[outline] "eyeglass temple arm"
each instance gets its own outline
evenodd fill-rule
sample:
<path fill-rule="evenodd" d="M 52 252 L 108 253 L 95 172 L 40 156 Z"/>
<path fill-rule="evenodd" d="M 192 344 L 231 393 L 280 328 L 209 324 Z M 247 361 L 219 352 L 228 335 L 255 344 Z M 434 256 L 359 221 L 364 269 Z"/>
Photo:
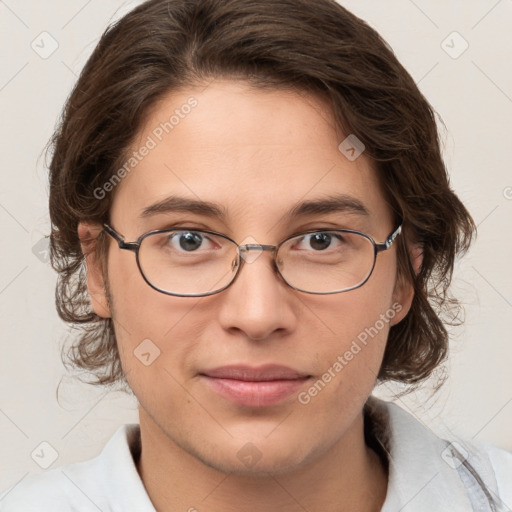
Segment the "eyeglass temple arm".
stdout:
<path fill-rule="evenodd" d="M 139 244 L 136 242 L 131 242 L 129 243 L 124 241 L 124 238 L 108 225 L 109 224 L 103 223 L 104 231 L 117 241 L 120 249 L 124 249 L 129 250 L 136 252 L 138 250 Z"/>
<path fill-rule="evenodd" d="M 386 250 L 389 249 L 394 242 L 395 240 L 402 231 L 402 224 L 400 224 L 393 233 L 391 233 L 388 237 L 385 242 L 381 243 L 376 243 L 376 250 L 377 252 L 381 252 Z"/>

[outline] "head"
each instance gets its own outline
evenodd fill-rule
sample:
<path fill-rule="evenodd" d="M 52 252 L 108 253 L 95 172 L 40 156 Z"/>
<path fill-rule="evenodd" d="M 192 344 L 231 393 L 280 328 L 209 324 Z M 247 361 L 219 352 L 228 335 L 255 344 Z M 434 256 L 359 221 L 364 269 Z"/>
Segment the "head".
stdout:
<path fill-rule="evenodd" d="M 447 356 L 447 319 L 457 317 L 457 302 L 447 294 L 456 255 L 468 249 L 475 227 L 469 214 L 451 188 L 441 154 L 435 113 L 386 43 L 369 26 L 332 0 L 308 1 L 200 0 L 149 0 L 107 29 L 86 65 L 66 105 L 60 125 L 53 138 L 50 170 L 51 262 L 60 275 L 57 291 L 59 316 L 82 329 L 70 352 L 70 362 L 95 374 L 95 385 L 128 384 L 147 415 L 177 442 L 208 462 L 216 458 L 216 445 L 251 442 L 277 450 L 276 462 L 282 469 L 329 447 L 358 415 L 376 383 L 392 380 L 414 385 L 427 378 Z M 131 242 L 150 230 L 179 225 L 222 233 L 239 243 L 277 244 L 292 234 L 313 229 L 347 228 L 364 232 L 380 243 L 401 223 L 402 231 L 389 249 L 379 254 L 370 278 L 359 288 L 338 294 L 314 295 L 293 289 L 280 278 L 267 251 L 245 265 L 229 288 L 206 297 L 181 297 L 164 294 L 147 285 L 137 267 L 134 254 L 124 250 L 102 229 L 106 222 Z M 224 364 L 287 364 L 311 379 L 301 393 L 261 415 L 229 404 L 205 387 L 201 373 Z M 215 204 L 223 216 L 182 209 L 143 216 L 144 209 L 171 196 Z M 289 214 L 302 203 L 342 196 L 360 202 L 366 211 L 312 207 L 300 216 Z M 275 418 L 287 410 L 292 413 L 277 434 L 267 437 Z M 145 366 L 136 355 L 144 339 L 155 361 Z M 350 136 L 362 153 L 351 159 L 340 144 Z M 191 403 L 191 396 L 213 408 L 213 419 Z M 316 434 L 304 443 L 305 432 Z M 319 379 L 325 384 L 309 391 Z"/>

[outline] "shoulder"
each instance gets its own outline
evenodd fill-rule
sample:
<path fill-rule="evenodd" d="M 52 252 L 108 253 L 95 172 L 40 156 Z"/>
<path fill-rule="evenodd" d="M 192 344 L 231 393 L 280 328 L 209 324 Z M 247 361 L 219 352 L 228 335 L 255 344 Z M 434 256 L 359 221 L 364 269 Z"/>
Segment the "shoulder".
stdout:
<path fill-rule="evenodd" d="M 60 467 L 35 475 L 29 475 L 0 494 L 0 512 L 50 512 L 70 510 L 77 512 L 88 512 L 94 510 L 112 511 L 135 510 L 139 512 L 155 512 L 138 474 L 134 457 L 140 449 L 140 431 L 137 423 L 120 426 L 97 457 L 89 460 Z"/>
<path fill-rule="evenodd" d="M 88 486 L 96 486 L 103 470 L 101 457 L 89 460 L 60 467 L 41 473 L 24 477 L 19 482 L 3 492 L 0 496 L 0 512 L 39 512 L 49 510 L 71 510 L 70 504 L 74 504 L 72 510 L 82 511 L 94 509 L 94 496 L 90 496 Z M 89 482 L 85 487 L 84 482 Z"/>
<path fill-rule="evenodd" d="M 491 465 L 495 476 L 500 498 L 510 508 L 512 508 L 512 452 L 500 448 L 491 444 L 481 444 L 481 451 L 484 452 L 489 459 Z"/>
<path fill-rule="evenodd" d="M 77 488 L 73 488 L 72 481 L 67 479 L 65 475 L 69 472 L 71 466 L 66 466 L 35 475 L 30 475 L 23 478 L 16 484 L 3 492 L 0 496 L 0 512 L 21 512 L 22 510 L 26 512 L 39 512 L 45 510 L 68 510 L 70 502 L 79 504 L 81 497 L 76 495 Z"/>
<path fill-rule="evenodd" d="M 498 500 L 510 507 L 512 503 L 511 497 L 512 487 L 512 454 L 496 446 L 459 438 L 445 439 L 438 436 L 409 412 L 391 403 L 372 398 L 367 405 L 367 411 L 373 423 L 374 432 L 388 455 L 390 479 L 388 489 L 388 495 L 383 511 L 406 510 L 441 510 L 449 504 L 452 511 L 475 510 L 488 511 L 492 500 Z"/>

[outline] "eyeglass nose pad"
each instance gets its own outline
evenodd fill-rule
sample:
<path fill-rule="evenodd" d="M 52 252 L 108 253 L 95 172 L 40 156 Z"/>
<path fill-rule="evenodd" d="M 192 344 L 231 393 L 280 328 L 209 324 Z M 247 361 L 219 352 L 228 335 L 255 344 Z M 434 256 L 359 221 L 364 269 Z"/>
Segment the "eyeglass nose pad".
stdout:
<path fill-rule="evenodd" d="M 255 249 L 251 248 L 251 250 L 246 249 L 248 248 L 245 248 L 241 249 L 240 254 L 241 258 L 247 263 L 251 263 L 255 261 L 263 251 L 260 249 Z"/>

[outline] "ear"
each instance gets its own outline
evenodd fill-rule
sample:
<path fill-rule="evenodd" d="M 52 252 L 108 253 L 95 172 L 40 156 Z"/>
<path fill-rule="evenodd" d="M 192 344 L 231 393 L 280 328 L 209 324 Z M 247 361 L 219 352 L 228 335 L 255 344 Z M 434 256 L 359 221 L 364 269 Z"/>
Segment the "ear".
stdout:
<path fill-rule="evenodd" d="M 414 289 L 412 283 L 408 280 L 402 279 L 398 279 L 393 293 L 393 304 L 397 304 L 401 306 L 401 309 L 396 308 L 397 312 L 390 325 L 398 324 L 406 316 L 410 309 L 414 295 Z M 423 246 L 416 244 L 409 247 L 409 252 L 411 263 L 413 267 L 416 276 L 420 270 L 423 260 Z"/>
<path fill-rule="evenodd" d="M 111 318 L 111 313 L 106 292 L 104 278 L 100 262 L 97 256 L 96 250 L 97 238 L 102 229 L 101 225 L 95 223 L 85 222 L 80 222 L 78 226 L 78 234 L 80 241 L 82 252 L 84 254 L 87 273 L 87 286 L 94 312 L 99 316 L 105 318 Z"/>

